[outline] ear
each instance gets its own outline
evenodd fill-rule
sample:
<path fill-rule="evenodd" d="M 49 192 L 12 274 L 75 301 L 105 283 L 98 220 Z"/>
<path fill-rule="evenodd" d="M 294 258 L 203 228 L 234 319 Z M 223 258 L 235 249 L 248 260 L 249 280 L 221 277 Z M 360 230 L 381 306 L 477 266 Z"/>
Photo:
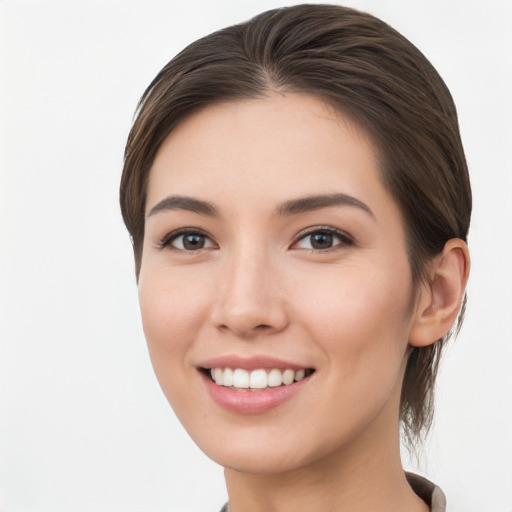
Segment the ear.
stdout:
<path fill-rule="evenodd" d="M 465 242 L 460 239 L 451 239 L 446 243 L 442 253 L 434 258 L 429 274 L 429 282 L 423 284 L 420 291 L 420 295 L 415 312 L 409 338 L 410 346 L 423 347 L 434 343 L 445 335 L 453 325 L 459 312 L 464 295 L 470 268 L 470 260 L 468 248 Z"/>

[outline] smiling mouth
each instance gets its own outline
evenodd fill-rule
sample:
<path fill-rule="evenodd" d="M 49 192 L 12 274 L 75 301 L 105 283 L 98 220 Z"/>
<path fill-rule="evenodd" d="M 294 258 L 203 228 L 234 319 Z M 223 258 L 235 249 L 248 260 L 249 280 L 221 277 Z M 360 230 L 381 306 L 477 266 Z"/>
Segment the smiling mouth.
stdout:
<path fill-rule="evenodd" d="M 207 376 L 216 384 L 223 387 L 240 391 L 261 391 L 280 387 L 284 387 L 303 380 L 311 375 L 315 370 L 311 368 L 305 368 L 296 370 L 292 369 L 280 369 L 276 368 L 270 369 L 257 369 L 250 371 L 240 368 L 217 368 L 203 369 Z"/>

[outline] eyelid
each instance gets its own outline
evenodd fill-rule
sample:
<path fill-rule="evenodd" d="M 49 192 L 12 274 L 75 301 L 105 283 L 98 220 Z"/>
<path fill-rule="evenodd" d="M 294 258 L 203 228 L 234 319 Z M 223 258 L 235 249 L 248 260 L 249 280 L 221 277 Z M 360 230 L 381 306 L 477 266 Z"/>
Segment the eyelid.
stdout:
<path fill-rule="evenodd" d="M 177 248 L 172 246 L 172 242 L 181 236 L 186 235 L 198 235 L 203 236 L 209 240 L 212 243 L 213 248 L 217 248 L 217 245 L 212 237 L 208 233 L 201 229 L 197 228 L 188 227 L 184 227 L 172 231 L 166 234 L 162 239 L 158 241 L 158 246 L 161 250 L 165 248 L 183 252 L 198 252 L 203 249 L 211 249 L 212 247 L 207 247 L 199 249 L 194 250 L 189 250 Z"/>
<path fill-rule="evenodd" d="M 218 248 L 212 236 L 202 229 L 190 227 L 184 227 L 172 231 L 166 234 L 162 239 L 158 241 L 158 248 L 162 249 L 167 248 L 178 251 L 187 252 L 195 252 L 204 249 Z M 312 226 L 304 229 L 298 233 L 290 247 L 292 249 L 299 242 L 305 238 L 319 232 L 329 233 L 338 238 L 340 242 L 327 249 L 301 249 L 295 248 L 298 250 L 310 250 L 316 252 L 326 252 L 330 250 L 334 250 L 342 246 L 354 245 L 353 237 L 344 231 L 330 226 L 320 225 L 318 226 Z M 171 245 L 173 241 L 184 235 L 198 235 L 203 236 L 209 240 L 213 247 L 207 247 L 199 249 L 195 251 L 177 248 Z"/>
<path fill-rule="evenodd" d="M 313 248 L 309 249 L 301 248 L 303 249 L 296 248 L 296 250 L 309 250 L 315 252 L 323 252 L 323 253 L 344 247 L 354 245 L 354 241 L 353 237 L 344 231 L 330 226 L 320 225 L 306 228 L 299 233 L 292 244 L 291 249 L 299 242 L 305 238 L 319 232 L 329 233 L 335 236 L 341 240 L 341 242 L 332 246 L 332 247 L 325 249 L 317 249 Z"/>

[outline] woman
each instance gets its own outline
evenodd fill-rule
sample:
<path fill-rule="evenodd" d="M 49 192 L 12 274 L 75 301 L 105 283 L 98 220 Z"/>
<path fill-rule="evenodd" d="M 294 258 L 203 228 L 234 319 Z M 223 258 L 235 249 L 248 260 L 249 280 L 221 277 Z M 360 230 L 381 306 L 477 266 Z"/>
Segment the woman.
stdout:
<path fill-rule="evenodd" d="M 469 256 L 466 241 L 471 209 L 471 193 L 455 108 L 445 84 L 423 55 L 400 34 L 370 15 L 342 7 L 304 5 L 266 12 L 246 23 L 222 30 L 193 43 L 166 65 L 145 92 L 127 144 L 121 188 L 122 213 L 133 241 L 142 317 L 153 366 L 165 394 L 190 436 L 209 457 L 224 466 L 230 504 L 223 509 L 234 512 L 306 510 L 382 510 L 445 511 L 443 492 L 419 476 L 403 474 L 399 450 L 399 422 L 411 445 L 427 430 L 432 419 L 432 393 L 442 347 L 459 319 L 469 271 Z"/>

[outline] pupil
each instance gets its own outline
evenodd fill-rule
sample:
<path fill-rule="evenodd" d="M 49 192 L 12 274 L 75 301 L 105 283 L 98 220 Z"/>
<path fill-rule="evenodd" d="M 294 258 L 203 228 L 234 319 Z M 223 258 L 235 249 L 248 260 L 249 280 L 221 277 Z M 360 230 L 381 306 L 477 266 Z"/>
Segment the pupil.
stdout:
<path fill-rule="evenodd" d="M 185 235 L 184 237 L 183 244 L 186 249 L 194 250 L 196 249 L 200 249 L 204 247 L 205 240 L 203 235 L 193 234 L 189 234 L 191 235 Z"/>
<path fill-rule="evenodd" d="M 323 249 L 332 247 L 333 239 L 332 234 L 328 233 L 317 233 L 311 236 L 311 244 L 313 248 L 318 249 Z"/>

